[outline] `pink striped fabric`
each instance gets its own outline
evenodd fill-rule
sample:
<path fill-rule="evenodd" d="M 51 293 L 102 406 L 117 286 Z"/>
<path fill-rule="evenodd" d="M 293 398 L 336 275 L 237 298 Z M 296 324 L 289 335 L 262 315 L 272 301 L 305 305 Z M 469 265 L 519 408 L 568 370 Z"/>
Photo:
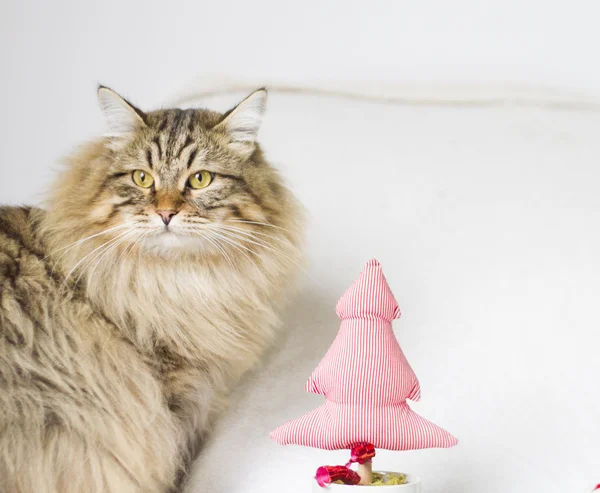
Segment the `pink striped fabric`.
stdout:
<path fill-rule="evenodd" d="M 270 436 L 281 444 L 296 444 L 326 449 L 350 449 L 355 443 L 368 442 L 379 448 L 391 450 L 406 450 L 436 447 L 451 447 L 458 441 L 446 431 L 413 412 L 405 400 L 419 401 L 420 397 L 419 384 L 394 335 L 391 322 L 400 316 L 400 310 L 383 274 L 380 264 L 374 259 L 368 262 L 359 277 L 337 303 L 337 312 L 342 321 L 340 330 L 334 342 L 305 385 L 307 391 L 325 396 L 326 400 L 322 406 L 303 416 L 287 423 L 273 431 Z"/>

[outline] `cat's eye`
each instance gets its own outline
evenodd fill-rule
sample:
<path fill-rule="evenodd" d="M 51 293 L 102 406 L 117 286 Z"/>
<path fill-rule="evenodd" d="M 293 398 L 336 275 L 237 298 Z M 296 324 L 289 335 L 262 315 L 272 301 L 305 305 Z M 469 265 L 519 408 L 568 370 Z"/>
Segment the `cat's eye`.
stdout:
<path fill-rule="evenodd" d="M 208 171 L 201 171 L 196 173 L 189 177 L 188 182 L 188 187 L 195 189 L 201 189 L 205 188 L 212 182 L 213 178 L 213 174 Z"/>
<path fill-rule="evenodd" d="M 154 178 L 149 174 L 142 170 L 135 170 L 132 174 L 132 178 L 135 184 L 143 188 L 150 188 L 154 183 Z"/>

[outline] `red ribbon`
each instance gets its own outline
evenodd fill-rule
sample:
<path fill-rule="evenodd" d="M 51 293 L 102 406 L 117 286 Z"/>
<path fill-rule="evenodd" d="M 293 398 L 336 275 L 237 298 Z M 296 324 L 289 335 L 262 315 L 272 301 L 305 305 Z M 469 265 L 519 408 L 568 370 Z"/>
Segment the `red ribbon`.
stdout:
<path fill-rule="evenodd" d="M 335 481 L 340 481 L 348 485 L 355 485 L 359 483 L 361 479 L 359 475 L 349 467 L 353 463 L 363 464 L 370 461 L 375 455 L 375 449 L 373 444 L 365 443 L 356 444 L 351 450 L 351 457 L 349 462 L 344 466 L 323 466 L 318 468 L 315 477 L 319 486 L 324 487 Z"/>
<path fill-rule="evenodd" d="M 597 485 L 596 486 L 593 491 L 599 490 L 600 488 L 600 483 Z"/>
<path fill-rule="evenodd" d="M 361 478 L 356 472 L 344 466 L 323 466 L 318 468 L 315 477 L 319 486 L 324 487 L 335 481 L 341 481 L 345 484 L 350 485 L 355 485 L 359 483 Z"/>
<path fill-rule="evenodd" d="M 375 448 L 373 444 L 369 443 L 362 443 L 354 446 L 351 450 L 351 458 L 347 465 L 355 462 L 361 464 L 371 461 L 374 456 L 375 458 Z"/>

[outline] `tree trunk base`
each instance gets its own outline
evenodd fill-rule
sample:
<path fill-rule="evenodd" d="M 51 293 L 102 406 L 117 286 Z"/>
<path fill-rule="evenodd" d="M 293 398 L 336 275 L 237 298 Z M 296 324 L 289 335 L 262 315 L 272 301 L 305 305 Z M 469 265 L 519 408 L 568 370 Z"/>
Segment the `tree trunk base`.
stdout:
<path fill-rule="evenodd" d="M 368 461 L 363 464 L 359 464 L 357 472 L 361 479 L 359 485 L 367 485 L 371 484 L 373 476 L 372 471 L 372 461 Z"/>

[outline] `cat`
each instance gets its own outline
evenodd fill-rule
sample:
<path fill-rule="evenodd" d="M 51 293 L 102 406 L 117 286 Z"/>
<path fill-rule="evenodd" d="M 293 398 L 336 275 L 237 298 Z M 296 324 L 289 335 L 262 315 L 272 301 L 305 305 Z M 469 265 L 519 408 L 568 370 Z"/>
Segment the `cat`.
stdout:
<path fill-rule="evenodd" d="M 70 157 L 52 190 L 46 209 L 30 207 L 0 207 L 0 492 L 10 493 L 164 493 L 178 490 L 208 428 L 224 407 L 232 386 L 258 362 L 278 331 L 278 315 L 299 264 L 303 217 L 301 206 L 266 160 L 256 140 L 268 96 L 264 89 L 257 90 L 225 114 L 200 109 L 173 109 L 144 112 L 110 89 L 100 85 L 97 95 L 111 133 L 80 148 Z"/>

